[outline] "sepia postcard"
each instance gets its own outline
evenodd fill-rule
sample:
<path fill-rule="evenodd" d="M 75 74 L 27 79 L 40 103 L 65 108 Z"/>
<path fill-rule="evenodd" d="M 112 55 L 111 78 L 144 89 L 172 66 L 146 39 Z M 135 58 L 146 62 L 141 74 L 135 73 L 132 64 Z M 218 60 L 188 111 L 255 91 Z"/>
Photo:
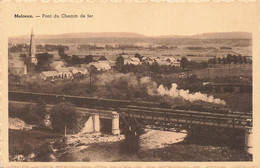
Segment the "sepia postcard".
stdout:
<path fill-rule="evenodd" d="M 1 144 L 0 167 L 102 167 L 152 168 L 163 167 L 251 167 L 258 168 L 260 164 L 259 132 L 260 68 L 259 48 L 260 44 L 259 2 L 255 0 L 0 0 L 1 106 Z"/>

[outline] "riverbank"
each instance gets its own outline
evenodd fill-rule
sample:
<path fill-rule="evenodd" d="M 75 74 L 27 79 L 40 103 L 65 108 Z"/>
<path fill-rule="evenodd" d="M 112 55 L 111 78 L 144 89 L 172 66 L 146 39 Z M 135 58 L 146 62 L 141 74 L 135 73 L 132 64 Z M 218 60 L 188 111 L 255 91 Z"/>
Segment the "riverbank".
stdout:
<path fill-rule="evenodd" d="M 64 135 L 55 134 L 49 131 L 35 129 L 32 125 L 28 125 L 17 119 L 9 119 L 9 161 L 40 161 L 87 162 L 99 162 L 136 161 L 140 162 L 151 161 L 252 161 L 252 156 L 243 151 L 244 150 L 232 149 L 224 146 L 220 147 L 208 145 L 201 145 L 193 143 L 189 143 L 185 133 L 179 133 L 154 130 L 144 130 L 144 133 L 138 137 L 127 141 L 126 140 L 124 135 L 115 136 L 107 134 L 98 133 L 80 134 L 68 135 L 65 142 L 64 139 Z M 135 150 L 129 150 L 129 148 L 135 148 Z"/>
<path fill-rule="evenodd" d="M 97 138 L 95 143 L 91 134 L 87 135 L 87 137 L 73 137 L 75 143 L 73 143 L 67 148 L 65 153 L 60 157 L 61 161 L 82 161 L 97 162 L 101 161 L 110 162 L 137 161 L 135 162 L 156 161 L 252 161 L 252 156 L 248 154 L 241 150 L 230 149 L 229 147 L 220 147 L 205 145 L 191 144 L 185 140 L 186 134 L 182 133 L 168 132 L 156 130 L 145 130 L 145 133 L 138 137 L 138 143 L 131 143 L 130 148 L 134 148 L 133 144 L 138 146 L 137 150 L 130 150 L 126 148 L 129 146 L 128 142 L 123 136 L 119 137 L 117 136 L 113 138 L 107 135 L 105 142 L 102 137 L 98 138 L 96 134 L 93 138 Z M 84 139 L 84 143 L 79 142 Z M 86 141 L 85 142 L 86 138 L 90 141 Z M 67 139 L 70 141 L 70 138 Z"/>

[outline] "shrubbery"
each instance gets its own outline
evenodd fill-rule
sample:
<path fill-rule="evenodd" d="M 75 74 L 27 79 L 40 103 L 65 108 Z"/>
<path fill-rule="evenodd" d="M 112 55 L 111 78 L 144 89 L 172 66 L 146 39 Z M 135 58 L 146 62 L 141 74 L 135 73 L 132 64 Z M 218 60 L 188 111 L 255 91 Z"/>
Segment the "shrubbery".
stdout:
<path fill-rule="evenodd" d="M 77 116 L 74 105 L 73 105 L 70 103 L 60 103 L 59 105 L 53 106 L 50 112 L 51 116 L 51 120 L 53 129 L 54 132 L 61 133 L 65 133 L 65 126 L 67 130 L 67 133 L 71 133 L 74 132 L 75 127 L 76 129 Z"/>
<path fill-rule="evenodd" d="M 15 104 L 11 105 L 9 105 L 9 117 L 18 118 L 22 119 L 24 121 L 28 124 L 38 125 L 41 121 L 43 118 L 45 114 L 45 110 L 41 107 L 43 106 L 36 106 L 32 104 L 29 103 L 23 106 L 24 107 L 19 107 Z"/>

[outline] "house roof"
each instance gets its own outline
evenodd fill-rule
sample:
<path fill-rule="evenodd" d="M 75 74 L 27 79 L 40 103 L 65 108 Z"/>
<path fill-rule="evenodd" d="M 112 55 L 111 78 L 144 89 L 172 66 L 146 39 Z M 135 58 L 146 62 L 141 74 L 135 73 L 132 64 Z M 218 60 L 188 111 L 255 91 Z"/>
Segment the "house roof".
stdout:
<path fill-rule="evenodd" d="M 60 73 L 64 73 L 69 72 L 71 71 L 67 68 L 59 68 L 55 69 Z"/>
<path fill-rule="evenodd" d="M 64 66 L 64 65 L 63 61 L 55 61 L 50 65 L 55 68 L 60 65 L 60 66 Z"/>
<path fill-rule="evenodd" d="M 140 62 L 140 59 L 135 57 L 131 57 L 130 60 L 136 62 Z"/>
<path fill-rule="evenodd" d="M 43 71 L 42 74 L 46 77 L 52 77 L 59 76 L 58 72 L 56 71 Z"/>
<path fill-rule="evenodd" d="M 24 68 L 25 64 L 24 61 L 18 60 L 13 60 L 8 62 L 10 63 L 8 64 L 12 64 L 12 67 L 15 68 Z"/>
<path fill-rule="evenodd" d="M 108 63 L 104 62 L 98 62 L 94 64 L 91 64 L 96 67 L 98 70 L 102 70 L 103 69 L 107 70 L 111 69 L 111 67 Z"/>
<path fill-rule="evenodd" d="M 156 62 L 160 65 L 170 65 L 170 63 L 164 60 L 157 60 Z"/>
<path fill-rule="evenodd" d="M 76 70 L 81 71 L 83 71 L 81 72 L 88 70 L 85 68 L 81 68 L 83 67 L 79 68 L 81 67 L 77 67 Z"/>

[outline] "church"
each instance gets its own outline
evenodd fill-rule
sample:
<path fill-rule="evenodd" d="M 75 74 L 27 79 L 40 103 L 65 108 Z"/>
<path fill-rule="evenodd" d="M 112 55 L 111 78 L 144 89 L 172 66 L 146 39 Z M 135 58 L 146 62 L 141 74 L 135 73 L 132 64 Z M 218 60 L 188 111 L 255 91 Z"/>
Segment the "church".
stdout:
<path fill-rule="evenodd" d="M 25 61 L 24 75 L 31 74 L 35 72 L 35 68 L 37 64 L 36 52 L 35 43 L 33 30 L 33 28 L 31 32 L 30 43 L 29 54 Z"/>
<path fill-rule="evenodd" d="M 13 59 L 11 56 L 9 60 L 9 72 L 13 74 L 22 75 L 28 75 L 35 73 L 35 68 L 38 62 L 36 56 L 36 52 L 34 36 L 33 29 L 31 32 L 30 41 L 29 52 L 23 60 L 17 59 Z M 10 54 L 9 51 L 8 54 Z"/>

